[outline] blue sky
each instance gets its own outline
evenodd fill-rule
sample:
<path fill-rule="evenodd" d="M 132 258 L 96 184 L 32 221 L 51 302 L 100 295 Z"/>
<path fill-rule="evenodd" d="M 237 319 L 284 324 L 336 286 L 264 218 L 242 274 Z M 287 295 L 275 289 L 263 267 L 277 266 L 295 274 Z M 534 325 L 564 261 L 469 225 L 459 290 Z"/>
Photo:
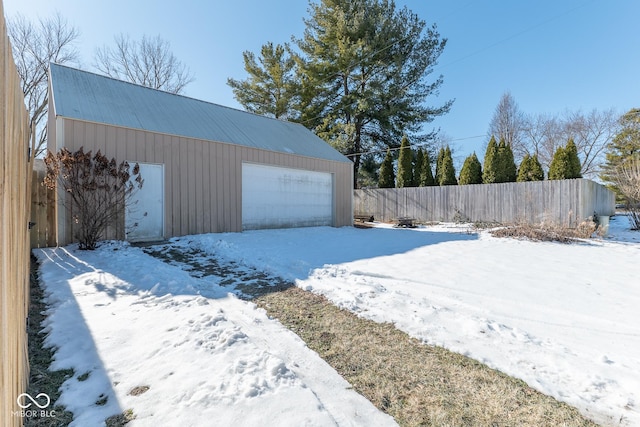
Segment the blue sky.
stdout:
<path fill-rule="evenodd" d="M 430 101 L 434 106 L 455 98 L 451 112 L 428 125 L 427 129 L 438 128 L 451 139 L 458 162 L 474 150 L 480 157 L 484 155 L 488 125 L 498 101 L 504 92 L 509 91 L 525 113 L 561 113 L 567 110 L 615 109 L 621 114 L 631 108 L 640 106 L 640 33 L 637 29 L 640 12 L 640 2 L 636 0 L 539 0 L 535 1 L 479 0 L 396 0 L 397 7 L 407 6 L 429 24 L 436 23 L 441 35 L 449 40 L 433 74 L 445 76 L 439 96 Z M 184 92 L 188 96 L 240 109 L 225 81 L 229 77 L 244 79 L 242 51 L 258 52 L 265 42 L 284 43 L 303 34 L 303 18 L 308 16 L 306 0 L 255 0 L 215 1 L 118 0 L 91 2 L 84 0 L 4 0 L 5 14 L 10 17 L 17 13 L 34 18 L 58 11 L 82 33 L 77 46 L 81 53 L 81 68 L 91 70 L 95 48 L 112 43 L 115 34 L 126 33 L 136 40 L 145 35 L 159 35 L 170 42 L 173 53 L 190 68 L 196 79 Z"/>

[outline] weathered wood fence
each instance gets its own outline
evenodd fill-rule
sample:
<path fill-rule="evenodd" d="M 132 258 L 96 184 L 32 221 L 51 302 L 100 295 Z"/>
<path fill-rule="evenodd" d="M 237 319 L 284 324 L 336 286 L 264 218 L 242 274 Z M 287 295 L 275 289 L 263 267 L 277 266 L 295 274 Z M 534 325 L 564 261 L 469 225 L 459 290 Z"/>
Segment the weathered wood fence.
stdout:
<path fill-rule="evenodd" d="M 30 236 L 31 248 L 51 247 L 56 246 L 55 223 L 55 192 L 49 189 L 43 184 L 46 173 L 46 167 L 42 159 L 34 159 L 33 166 L 31 196 L 31 225 Z"/>
<path fill-rule="evenodd" d="M 31 167 L 28 150 L 28 117 L 6 30 L 3 5 L 0 1 L 0 96 L 0 425 L 10 427 L 22 425 L 22 418 L 15 413 L 21 409 L 17 404 L 17 397 L 26 390 L 28 378 L 28 357 L 26 323 L 28 311 L 30 252 L 28 230 L 31 182 Z"/>
<path fill-rule="evenodd" d="M 459 221 L 511 223 L 524 222 L 534 224 L 545 223 L 573 227 L 594 214 L 603 215 L 614 215 L 615 197 L 613 192 L 598 183 L 584 179 L 533 182 L 404 188 L 396 189 L 364 189 L 354 190 L 354 215 L 373 215 L 376 220 L 390 222 L 402 217 L 410 217 L 420 222 L 441 221 Z"/>

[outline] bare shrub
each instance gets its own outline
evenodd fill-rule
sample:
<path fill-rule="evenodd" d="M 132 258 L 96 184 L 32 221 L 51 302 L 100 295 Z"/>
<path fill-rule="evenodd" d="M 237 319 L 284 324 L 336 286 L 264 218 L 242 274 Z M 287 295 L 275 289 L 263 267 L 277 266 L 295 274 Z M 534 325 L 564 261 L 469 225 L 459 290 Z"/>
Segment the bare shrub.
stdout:
<path fill-rule="evenodd" d="M 490 230 L 491 234 L 496 237 L 507 237 L 537 241 L 552 241 L 564 243 L 569 243 L 574 242 L 579 239 L 586 239 L 591 237 L 598 227 L 594 221 L 584 221 L 575 228 L 569 228 L 552 225 L 544 225 L 546 224 L 535 225 L 523 223 Z"/>
<path fill-rule="evenodd" d="M 640 155 L 636 155 L 617 167 L 615 171 L 615 180 L 618 188 L 627 201 L 627 214 L 631 222 L 632 229 L 636 230 L 640 230 Z"/>
<path fill-rule="evenodd" d="M 143 180 L 140 174 L 139 165 L 135 164 L 132 170 L 125 160 L 118 165 L 114 157 L 110 160 L 98 151 L 93 157 L 90 151 L 85 153 L 82 147 L 77 152 L 71 152 L 64 147 L 57 155 L 49 152 L 45 160 L 47 168 L 44 185 L 53 190 L 58 184 L 65 194 L 60 194 L 63 206 L 72 212 L 72 219 L 78 226 L 74 237 L 78 240 L 80 249 L 87 250 L 95 250 L 98 240 L 104 235 L 105 229 L 124 213 L 124 208 L 130 203 L 131 197 L 135 190 L 142 188 Z"/>

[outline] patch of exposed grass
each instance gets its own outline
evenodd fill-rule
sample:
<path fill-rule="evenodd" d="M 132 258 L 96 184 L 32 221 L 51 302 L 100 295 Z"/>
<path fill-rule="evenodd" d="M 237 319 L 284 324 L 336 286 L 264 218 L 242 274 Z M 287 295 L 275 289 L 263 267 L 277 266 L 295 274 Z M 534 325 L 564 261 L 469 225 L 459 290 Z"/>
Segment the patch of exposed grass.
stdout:
<path fill-rule="evenodd" d="M 534 390 L 522 381 L 510 377 L 469 358 L 438 347 L 425 345 L 389 324 L 382 324 L 360 318 L 350 312 L 338 308 L 321 296 L 293 287 L 283 291 L 261 295 L 253 301 L 297 334 L 348 381 L 354 388 L 380 409 L 391 415 L 402 426 L 597 426 L 584 418 L 576 409 Z"/>
<path fill-rule="evenodd" d="M 142 386 L 137 386 L 132 389 L 128 392 L 128 395 L 134 396 L 138 396 L 142 394 L 143 394 L 150 389 L 150 387 L 146 385 Z"/>
<path fill-rule="evenodd" d="M 136 417 L 132 409 L 126 409 L 123 413 L 115 415 L 110 417 L 105 420 L 106 427 L 123 427 L 128 423 L 136 418 Z"/>
<path fill-rule="evenodd" d="M 81 382 L 86 381 L 90 376 L 91 371 L 89 371 L 77 377 L 77 380 Z"/>
<path fill-rule="evenodd" d="M 43 347 L 46 334 L 42 332 L 42 323 L 46 317 L 46 306 L 44 302 L 44 295 L 39 283 L 38 272 L 38 264 L 36 258 L 32 256 L 31 261 L 30 290 L 30 301 L 27 330 L 28 336 L 28 347 L 30 370 L 30 375 L 27 393 L 33 396 L 43 393 L 48 395 L 52 404 L 47 410 L 49 415 L 55 414 L 55 416 L 38 417 L 40 416 L 27 417 L 23 419 L 25 427 L 40 427 L 67 426 L 73 419 L 73 414 L 67 411 L 63 405 L 53 405 L 61 395 L 59 389 L 63 382 L 74 375 L 74 371 L 70 369 L 54 371 L 49 371 L 55 349 Z M 37 416 L 40 411 L 35 411 Z"/>

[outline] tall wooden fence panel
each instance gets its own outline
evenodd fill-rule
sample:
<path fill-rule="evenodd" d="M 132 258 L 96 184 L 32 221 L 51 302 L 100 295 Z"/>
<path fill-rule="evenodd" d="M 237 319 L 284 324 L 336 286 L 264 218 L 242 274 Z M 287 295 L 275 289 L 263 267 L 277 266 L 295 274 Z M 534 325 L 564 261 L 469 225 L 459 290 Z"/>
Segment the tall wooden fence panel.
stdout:
<path fill-rule="evenodd" d="M 22 425 L 22 417 L 17 413 L 20 409 L 17 403 L 18 396 L 26 390 L 28 378 L 28 357 L 26 327 L 28 308 L 29 282 L 29 245 L 28 228 L 30 201 L 31 164 L 28 157 L 28 117 L 5 26 L 3 5 L 0 1 L 0 96 L 0 425 L 10 427 Z"/>
<path fill-rule="evenodd" d="M 568 180 L 453 186 L 418 187 L 394 189 L 364 189 L 354 190 L 354 215 L 373 215 L 376 220 L 391 222 L 403 217 L 409 217 L 421 222 L 438 221 L 463 221 L 508 223 L 525 222 L 534 224 L 547 223 L 572 227 L 596 213 L 600 215 L 614 215 L 615 195 L 605 187 L 592 181 L 583 179 Z"/>
<path fill-rule="evenodd" d="M 46 167 L 43 160 L 39 159 L 35 159 L 33 165 L 31 196 L 31 223 L 30 236 L 31 248 L 51 247 L 56 246 L 55 229 L 55 194 L 53 190 L 49 190 L 43 184 L 46 173 Z"/>

